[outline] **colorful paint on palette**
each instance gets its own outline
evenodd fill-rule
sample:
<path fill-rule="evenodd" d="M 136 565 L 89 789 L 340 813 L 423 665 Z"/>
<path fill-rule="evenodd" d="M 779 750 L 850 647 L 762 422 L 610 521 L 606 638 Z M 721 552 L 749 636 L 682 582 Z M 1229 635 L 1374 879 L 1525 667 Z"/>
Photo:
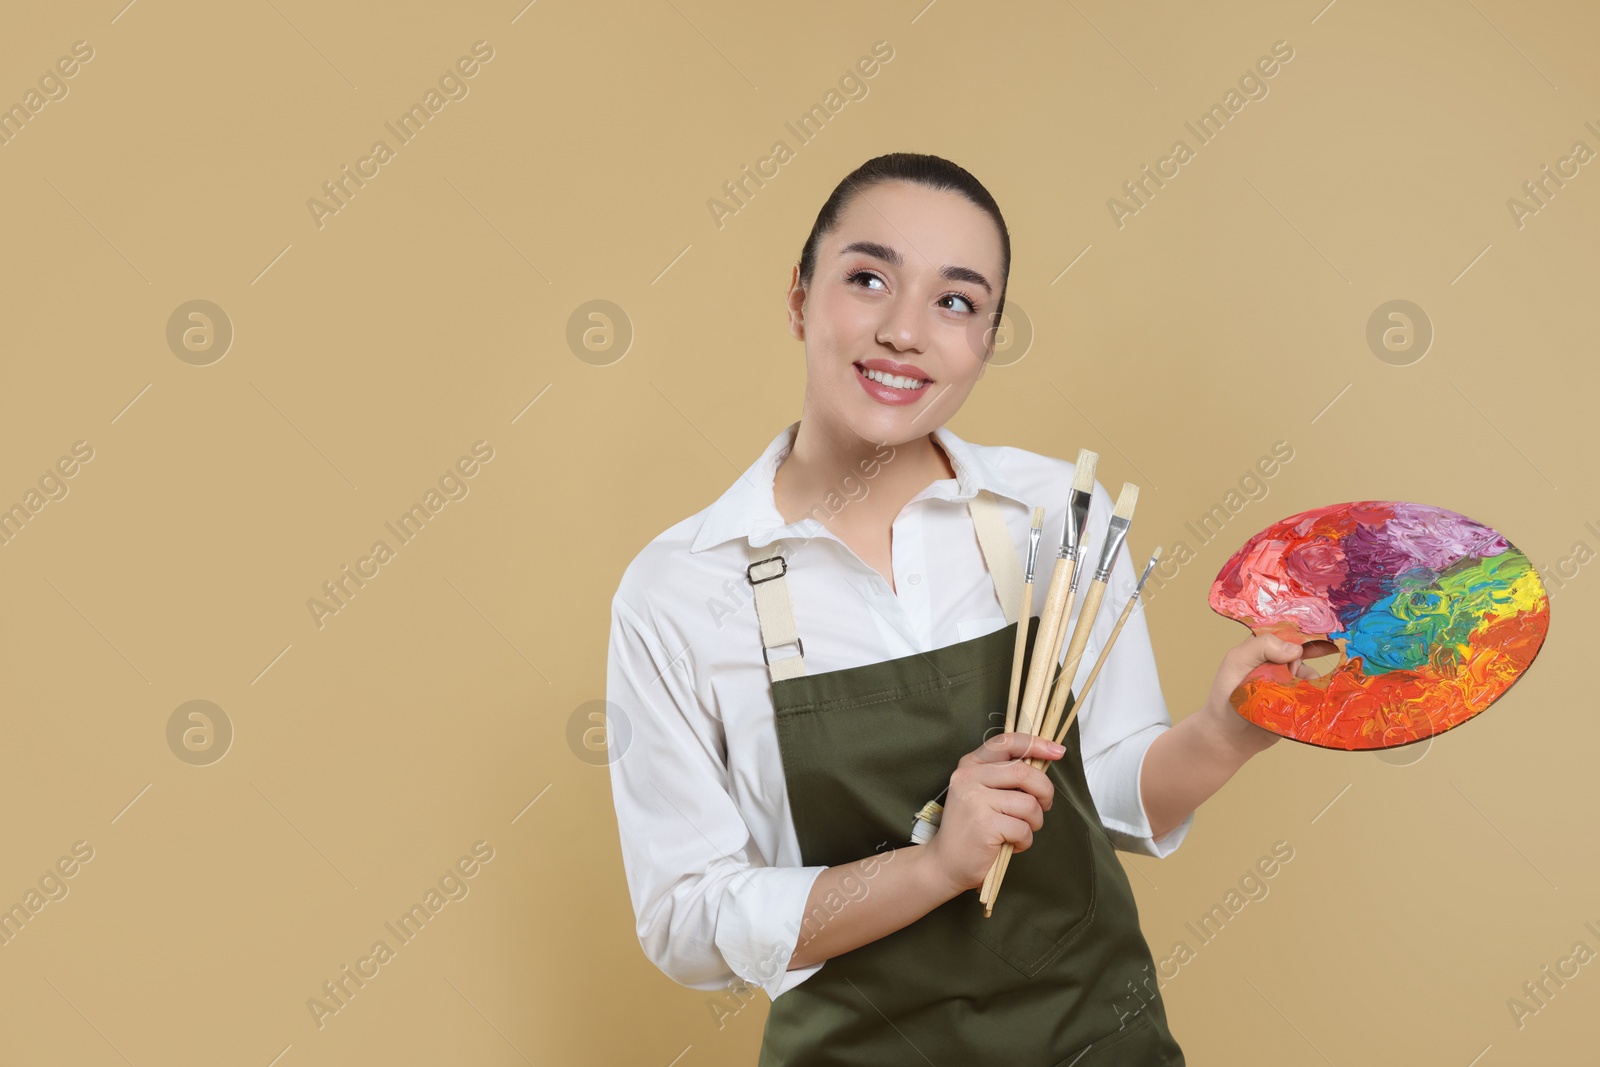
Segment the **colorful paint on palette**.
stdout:
<path fill-rule="evenodd" d="M 1262 665 L 1234 692 L 1232 702 L 1242 716 L 1283 736 L 1322 747 L 1349 750 L 1385 749 L 1425 739 L 1480 714 L 1510 687 L 1537 655 L 1549 626 L 1549 606 L 1545 588 L 1525 555 L 1495 530 L 1450 510 L 1409 502 L 1367 501 L 1332 505 L 1291 516 L 1254 535 L 1223 566 L 1210 591 L 1209 605 L 1222 615 L 1297 643 L 1328 639 L 1344 654 L 1339 667 L 1317 679 L 1294 679 L 1281 664 Z"/>

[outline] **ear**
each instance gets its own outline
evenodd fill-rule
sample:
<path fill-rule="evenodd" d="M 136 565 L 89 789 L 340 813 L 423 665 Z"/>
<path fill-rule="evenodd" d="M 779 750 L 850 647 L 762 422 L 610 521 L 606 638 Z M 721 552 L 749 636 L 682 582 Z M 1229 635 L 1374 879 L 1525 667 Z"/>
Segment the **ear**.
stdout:
<path fill-rule="evenodd" d="M 791 281 L 786 300 L 788 311 L 789 331 L 794 338 L 803 341 L 805 337 L 804 314 L 804 307 L 806 292 L 800 280 L 800 272 L 798 262 L 792 268 Z"/>

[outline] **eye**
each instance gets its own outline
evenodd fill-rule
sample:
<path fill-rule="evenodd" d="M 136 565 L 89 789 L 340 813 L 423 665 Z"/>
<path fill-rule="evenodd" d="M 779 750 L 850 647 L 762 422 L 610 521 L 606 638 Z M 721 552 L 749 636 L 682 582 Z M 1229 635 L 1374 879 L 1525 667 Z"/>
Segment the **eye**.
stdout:
<path fill-rule="evenodd" d="M 846 280 L 847 284 L 855 284 L 857 278 L 866 278 L 884 284 L 883 279 L 871 271 L 863 270 L 858 270 L 846 276 Z"/>
<path fill-rule="evenodd" d="M 966 313 L 969 314 L 975 313 L 978 309 L 978 304 L 966 295 L 961 293 L 948 293 L 940 300 L 958 300 L 966 305 Z"/>

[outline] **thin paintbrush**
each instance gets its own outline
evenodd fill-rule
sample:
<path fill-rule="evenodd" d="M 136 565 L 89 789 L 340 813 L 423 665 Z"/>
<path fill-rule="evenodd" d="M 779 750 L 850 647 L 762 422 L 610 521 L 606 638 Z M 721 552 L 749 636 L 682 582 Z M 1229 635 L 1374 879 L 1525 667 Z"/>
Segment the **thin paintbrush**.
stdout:
<path fill-rule="evenodd" d="M 1125 538 L 1138 497 L 1138 487 L 1130 483 L 1123 483 L 1102 547 L 1100 560 L 1093 580 L 1085 591 L 1084 599 L 1061 672 L 1061 680 L 1040 731 L 1043 736 L 1053 737 L 1073 679 L 1089 638 L 1093 623 L 1097 615 L 1116 556 Z M 992 872 L 993 877 L 985 883 L 989 890 L 985 913 L 986 917 L 990 914 L 1014 850 L 1008 842 L 997 858 L 998 869 Z M 1042 769 L 1047 761 L 1041 757 L 1028 761 L 1036 768 Z"/>
<path fill-rule="evenodd" d="M 1074 567 L 1065 602 L 1062 609 L 1058 632 L 1065 635 L 1067 621 L 1073 618 L 1073 610 L 1080 578 L 1086 567 Z M 1051 663 L 1052 679 L 1041 699 L 1041 706 L 1048 708 L 1053 704 L 1056 692 L 1061 683 L 1063 664 L 1059 662 L 1059 648 L 1057 661 Z M 1087 513 L 1084 517 L 1086 527 Z M 1003 870 L 1004 864 L 999 868 Z"/>
<path fill-rule="evenodd" d="M 1035 568 L 1045 512 L 1044 507 L 1036 507 L 1033 513 L 1027 562 L 1019 608 L 1018 628 L 1015 638 L 1013 664 L 1008 697 L 1005 732 L 1009 733 L 1015 730 L 1021 678 L 1023 674 L 1026 640 L 1032 614 L 1033 586 Z"/>
<path fill-rule="evenodd" d="M 1106 662 L 1112 647 L 1139 600 L 1139 595 L 1150 573 L 1161 555 L 1161 547 L 1154 551 L 1121 613 L 1094 665 L 1079 692 L 1072 708 L 1052 738 L 1059 745 L 1066 736 L 1074 719 L 1088 698 L 1091 687 Z"/>
<path fill-rule="evenodd" d="M 1069 601 L 1069 589 L 1074 583 L 1094 485 L 1094 471 L 1098 457 L 1094 452 L 1081 448 L 1077 459 L 1063 526 L 1062 541 L 1049 583 L 1022 699 L 1018 709 L 1018 721 L 1012 724 L 1013 728 L 1037 735 L 1042 717 L 1039 713 L 1051 671 L 1059 658 L 1065 633 L 1063 608 Z M 987 899 L 988 889 L 1000 868 L 998 856 L 985 879 L 979 899 Z"/>

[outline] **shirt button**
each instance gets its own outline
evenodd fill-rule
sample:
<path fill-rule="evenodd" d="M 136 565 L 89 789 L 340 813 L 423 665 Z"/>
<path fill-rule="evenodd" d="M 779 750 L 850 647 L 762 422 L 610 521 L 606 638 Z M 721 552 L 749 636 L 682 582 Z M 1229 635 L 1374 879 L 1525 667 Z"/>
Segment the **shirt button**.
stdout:
<path fill-rule="evenodd" d="M 912 573 L 907 576 L 908 582 L 913 585 L 920 584 L 920 575 L 917 573 Z"/>

